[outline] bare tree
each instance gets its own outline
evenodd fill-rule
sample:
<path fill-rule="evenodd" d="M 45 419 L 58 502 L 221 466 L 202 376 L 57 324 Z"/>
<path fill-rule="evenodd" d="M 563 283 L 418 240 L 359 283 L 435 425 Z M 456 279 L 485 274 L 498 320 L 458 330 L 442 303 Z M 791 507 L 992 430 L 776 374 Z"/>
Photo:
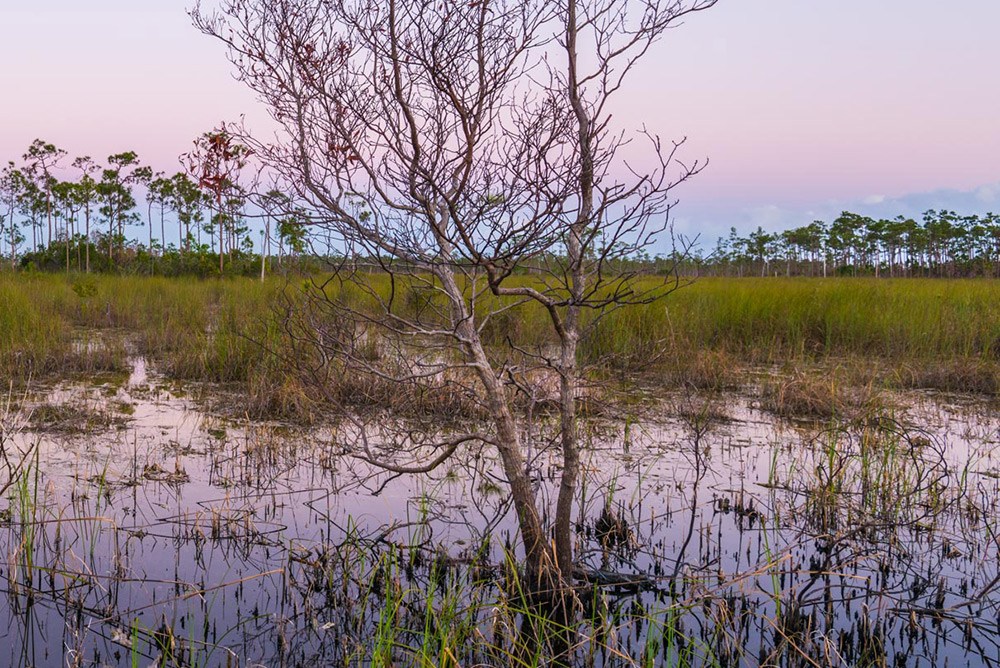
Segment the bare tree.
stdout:
<path fill-rule="evenodd" d="M 514 1 L 229 0 L 216 15 L 193 11 L 195 25 L 226 43 L 239 77 L 258 93 L 284 131 L 278 142 L 246 141 L 345 252 L 334 279 L 361 288 L 367 304 L 321 285 L 320 296 L 331 304 L 338 326 L 317 317 L 296 333 L 322 350 L 321 365 L 334 358 L 354 372 L 421 390 L 443 385 L 474 403 L 489 420 L 444 435 L 430 426 L 373 437 L 371 427 L 352 412 L 350 433 L 359 456 L 396 473 L 424 473 L 445 462 L 463 446 L 495 446 L 518 519 L 530 586 L 536 591 L 567 592 L 573 573 L 572 511 L 580 472 L 577 414 L 585 371 L 578 346 L 597 321 L 612 310 L 657 299 L 678 285 L 674 280 L 651 285 L 617 269 L 619 260 L 642 251 L 668 230 L 673 188 L 702 169 L 676 161 L 677 143 L 666 144 L 647 132 L 653 167 L 632 170 L 618 154 L 631 137 L 611 126 L 612 99 L 640 58 L 681 16 L 713 6 L 716 0 L 596 0 Z M 554 514 L 549 513 L 531 485 L 530 429 L 517 405 L 522 397 L 533 399 L 554 384 L 562 468 Z M 491 341 L 489 333 L 513 309 L 530 302 L 543 307 L 556 345 L 528 348 L 510 340 Z M 364 352 L 373 331 L 388 353 L 373 357 Z M 402 464 L 384 453 L 411 452 L 416 461 Z M 344 327 L 350 315 L 361 328 Z"/>

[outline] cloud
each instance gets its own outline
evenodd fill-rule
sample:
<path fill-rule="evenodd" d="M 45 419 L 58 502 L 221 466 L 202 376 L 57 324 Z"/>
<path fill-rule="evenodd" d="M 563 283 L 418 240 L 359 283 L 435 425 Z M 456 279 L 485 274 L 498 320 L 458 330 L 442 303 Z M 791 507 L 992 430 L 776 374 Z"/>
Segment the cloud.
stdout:
<path fill-rule="evenodd" d="M 988 185 L 985 185 L 975 190 L 975 196 L 982 203 L 995 206 L 1000 204 L 1000 184 L 992 184 Z"/>
<path fill-rule="evenodd" d="M 789 206 L 773 203 L 754 206 L 728 205 L 718 200 L 704 207 L 693 203 L 683 208 L 683 219 L 675 220 L 677 231 L 689 235 L 699 233 L 702 239 L 728 234 L 729 227 L 736 227 L 738 233 L 746 234 L 760 226 L 771 232 L 797 227 L 818 220 L 830 222 L 845 210 L 875 218 L 894 218 L 900 215 L 919 220 L 925 211 L 945 209 L 954 211 L 961 215 L 983 214 L 1000 211 L 1000 181 L 968 190 L 950 189 L 939 189 L 896 196 L 874 195 L 851 200 L 831 200 L 800 206 Z"/>
<path fill-rule="evenodd" d="M 768 205 L 761 207 L 754 207 L 746 210 L 746 214 L 749 218 L 752 225 L 762 227 L 766 230 L 787 225 L 789 221 L 789 217 L 792 212 L 775 205 Z"/>
<path fill-rule="evenodd" d="M 939 189 L 926 192 L 910 193 L 894 198 L 890 198 L 868 210 L 864 207 L 857 207 L 856 212 L 865 215 L 884 217 L 893 217 L 900 214 L 909 217 L 918 217 L 927 209 L 942 209 L 953 210 L 961 215 L 984 214 L 994 210 L 1000 210 L 1000 183 L 984 185 L 970 190 L 946 189 Z M 847 209 L 854 211 L 849 202 Z"/>

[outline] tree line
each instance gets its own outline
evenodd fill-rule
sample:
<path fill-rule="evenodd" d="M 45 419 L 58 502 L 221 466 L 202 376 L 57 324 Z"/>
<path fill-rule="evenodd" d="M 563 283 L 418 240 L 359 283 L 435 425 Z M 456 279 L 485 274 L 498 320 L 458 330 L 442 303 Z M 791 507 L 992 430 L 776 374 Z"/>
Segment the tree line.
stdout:
<path fill-rule="evenodd" d="M 726 276 L 791 276 L 958 277 L 1000 277 L 1000 214 L 963 215 L 947 210 L 927 210 L 919 220 L 902 216 L 891 219 L 877 219 L 846 211 L 829 223 L 818 221 L 783 231 L 768 232 L 760 227 L 743 237 L 733 227 L 728 237 L 721 237 L 710 254 L 692 254 L 687 263 L 699 273 Z"/>
<path fill-rule="evenodd" d="M 246 164 L 246 153 L 224 129 L 206 133 L 195 141 L 193 150 L 181 156 L 185 169 L 169 175 L 142 164 L 134 150 L 113 154 L 102 165 L 87 155 L 70 160 L 66 151 L 37 138 L 18 161 L 9 161 L 0 172 L 0 254 L 8 268 L 29 267 L 51 271 L 155 273 L 173 275 L 184 273 L 264 273 L 270 260 L 279 263 L 296 262 L 308 246 L 307 215 L 285 193 L 272 189 L 261 194 L 239 181 L 239 169 Z M 166 242 L 168 226 L 175 231 L 177 241 Z M 256 235 L 250 223 L 255 220 L 264 224 Z M 59 179 L 57 175 L 69 173 L 71 178 Z M 135 228 L 147 227 L 146 235 Z"/>
<path fill-rule="evenodd" d="M 0 254 L 6 266 L 58 271 L 208 275 L 214 273 L 263 274 L 269 264 L 301 263 L 308 244 L 309 213 L 279 189 L 266 190 L 239 183 L 239 171 L 246 163 L 247 151 L 224 129 L 203 134 L 180 160 L 185 169 L 169 175 L 142 164 L 134 150 L 110 155 L 102 166 L 88 155 L 69 160 L 67 152 L 41 140 L 34 140 L 18 163 L 10 160 L 0 172 Z M 618 258 L 617 271 L 655 273 L 661 265 L 693 274 L 740 277 L 753 276 L 1000 277 L 1000 213 L 962 215 L 950 210 L 927 210 L 919 220 L 902 216 L 891 219 L 878 219 L 846 211 L 829 223 L 819 220 L 792 229 L 769 232 L 760 227 L 742 237 L 734 228 L 709 251 L 690 246 L 667 257 L 644 254 Z M 166 242 L 168 227 L 175 232 L 177 241 Z M 62 180 L 54 174 L 68 172 L 74 177 Z M 255 220 L 261 222 L 255 235 L 250 222 Z M 368 263 L 379 266 L 378 258 L 369 258 Z"/>

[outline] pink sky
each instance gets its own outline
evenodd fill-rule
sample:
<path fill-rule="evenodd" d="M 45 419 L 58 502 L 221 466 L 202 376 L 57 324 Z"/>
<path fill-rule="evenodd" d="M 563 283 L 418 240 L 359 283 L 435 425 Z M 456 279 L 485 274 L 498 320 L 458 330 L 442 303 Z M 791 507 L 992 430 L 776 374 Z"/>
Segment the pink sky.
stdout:
<path fill-rule="evenodd" d="M 712 241 L 732 224 L 743 230 L 757 224 L 779 228 L 830 217 L 843 208 L 876 214 L 914 213 L 939 203 L 968 212 L 1000 210 L 1000 89 L 996 82 L 1000 43 L 992 33 L 1000 22 L 1000 1 L 968 0 L 947 5 L 931 0 L 722 0 L 716 8 L 693 17 L 656 45 L 621 96 L 616 119 L 627 128 L 645 125 L 665 138 L 688 136 L 685 158 L 710 157 L 710 168 L 679 192 L 678 227 Z M 91 0 L 82 11 L 77 0 L 2 1 L 0 18 L 0 160 L 18 159 L 32 140 L 40 136 L 75 155 L 89 154 L 101 161 L 114 151 L 133 150 L 157 169 L 176 171 L 177 157 L 199 133 L 243 113 L 257 123 L 267 116 L 247 90 L 233 80 L 221 47 L 192 29 L 184 10 L 193 0 Z"/>

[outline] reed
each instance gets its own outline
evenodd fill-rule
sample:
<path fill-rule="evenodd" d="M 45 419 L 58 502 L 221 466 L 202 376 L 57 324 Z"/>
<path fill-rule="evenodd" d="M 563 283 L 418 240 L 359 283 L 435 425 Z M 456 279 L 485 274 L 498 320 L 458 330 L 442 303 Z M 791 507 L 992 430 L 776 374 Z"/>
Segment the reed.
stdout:
<path fill-rule="evenodd" d="M 896 387 L 925 387 L 995 394 L 1000 388 L 1000 285 L 986 280 L 764 279 L 710 279 L 699 280 L 656 302 L 602 314 L 593 312 L 579 354 L 593 369 L 658 378 L 662 384 L 715 390 L 746 382 L 746 368 L 777 364 L 790 373 L 809 371 L 816 365 L 852 365 L 868 375 L 860 381 Z M 249 412 L 307 418 L 316 410 L 311 403 L 319 394 L 290 372 L 288 361 L 312 353 L 293 337 L 286 318 L 305 302 L 304 283 L 272 280 L 123 277 L 76 277 L 0 274 L 0 379 L 21 380 L 69 373 L 126 370 L 130 354 L 142 354 L 164 374 L 179 379 L 238 384 L 247 393 Z M 483 324 L 483 337 L 497 355 L 516 355 L 513 347 L 536 350 L 554 342 L 546 311 L 534 304 L 513 304 L 485 295 L 477 305 L 479 312 L 500 309 Z M 392 285 L 386 276 L 371 276 L 373 292 L 386 299 L 396 289 L 393 308 L 409 317 L 440 318 L 432 289 L 418 283 Z M 324 286 L 325 297 L 361 311 L 376 309 L 373 297 L 355 286 L 330 282 Z M 341 394 L 378 399 L 384 391 L 345 386 Z M 368 336 L 369 356 L 378 357 L 378 345 Z M 654 277 L 638 279 L 642 287 L 653 287 Z M 340 379 L 358 385 L 360 378 L 347 374 Z M 538 279 L 517 276 L 526 285 Z M 318 280 L 304 282 L 313 290 Z"/>
<path fill-rule="evenodd" d="M 740 359 L 757 363 L 777 363 L 791 358 L 814 359 L 832 356 L 860 356 L 891 359 L 994 358 L 1000 353 L 1000 287 L 995 282 L 970 280 L 768 279 L 702 279 L 674 293 L 662 302 L 620 311 L 607 317 L 596 328 L 589 342 L 591 354 L 641 355 L 643 346 L 662 340 L 673 354 L 702 349 L 724 351 Z"/>

